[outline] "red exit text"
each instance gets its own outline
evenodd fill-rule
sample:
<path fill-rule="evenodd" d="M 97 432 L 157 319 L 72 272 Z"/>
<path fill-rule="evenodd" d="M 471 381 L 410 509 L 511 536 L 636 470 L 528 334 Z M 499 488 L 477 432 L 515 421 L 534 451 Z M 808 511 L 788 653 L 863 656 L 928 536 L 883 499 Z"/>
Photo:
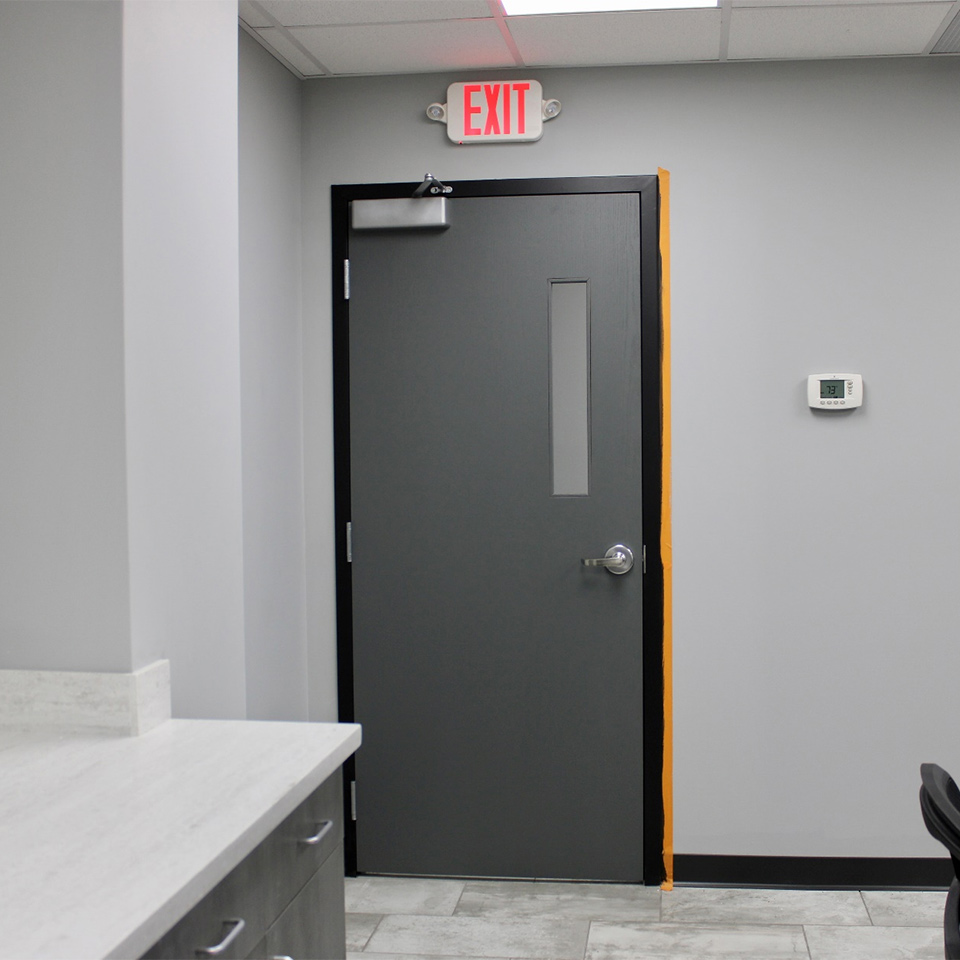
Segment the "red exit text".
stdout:
<path fill-rule="evenodd" d="M 484 81 L 456 83 L 448 87 L 447 116 L 447 132 L 450 139 L 459 143 L 501 141 L 536 140 L 542 136 L 542 88 L 539 82 L 532 80 Z"/>

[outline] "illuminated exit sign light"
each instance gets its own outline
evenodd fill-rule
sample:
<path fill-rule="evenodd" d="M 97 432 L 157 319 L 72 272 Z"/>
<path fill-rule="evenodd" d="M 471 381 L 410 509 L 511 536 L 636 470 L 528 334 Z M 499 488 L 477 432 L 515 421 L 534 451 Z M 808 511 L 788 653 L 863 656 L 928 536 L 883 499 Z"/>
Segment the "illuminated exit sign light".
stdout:
<path fill-rule="evenodd" d="M 448 138 L 458 144 L 533 141 L 542 137 L 544 119 L 550 119 L 560 112 L 560 103 L 555 100 L 543 102 L 541 84 L 536 80 L 480 81 L 453 83 L 447 89 L 447 104 L 431 104 L 426 111 L 429 118 L 446 123 Z"/>

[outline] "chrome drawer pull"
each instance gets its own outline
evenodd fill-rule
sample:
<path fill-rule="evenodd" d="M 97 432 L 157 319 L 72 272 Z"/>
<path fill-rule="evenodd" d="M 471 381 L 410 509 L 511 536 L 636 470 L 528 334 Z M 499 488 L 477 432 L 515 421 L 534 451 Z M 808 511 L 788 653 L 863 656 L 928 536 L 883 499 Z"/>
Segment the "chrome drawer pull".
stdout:
<path fill-rule="evenodd" d="M 334 827 L 334 822 L 330 820 L 318 822 L 317 826 L 320 828 L 315 835 L 302 839 L 298 842 L 305 845 L 318 845 L 322 840 L 330 831 Z"/>
<path fill-rule="evenodd" d="M 237 938 L 243 930 L 245 926 L 245 921 L 239 917 L 223 920 L 224 926 L 232 925 L 232 927 L 220 943 L 212 947 L 198 948 L 195 952 L 197 957 L 217 957 L 224 953 L 227 949 Z"/>

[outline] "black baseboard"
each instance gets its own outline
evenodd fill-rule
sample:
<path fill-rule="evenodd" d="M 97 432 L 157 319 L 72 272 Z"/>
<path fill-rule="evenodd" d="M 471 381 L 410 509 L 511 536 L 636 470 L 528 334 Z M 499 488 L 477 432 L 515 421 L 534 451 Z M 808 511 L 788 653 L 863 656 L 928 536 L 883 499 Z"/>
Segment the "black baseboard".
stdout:
<path fill-rule="evenodd" d="M 676 854 L 674 858 L 674 881 L 678 884 L 802 888 L 900 889 L 921 888 L 946 889 L 955 875 L 950 858 L 791 857 Z"/>

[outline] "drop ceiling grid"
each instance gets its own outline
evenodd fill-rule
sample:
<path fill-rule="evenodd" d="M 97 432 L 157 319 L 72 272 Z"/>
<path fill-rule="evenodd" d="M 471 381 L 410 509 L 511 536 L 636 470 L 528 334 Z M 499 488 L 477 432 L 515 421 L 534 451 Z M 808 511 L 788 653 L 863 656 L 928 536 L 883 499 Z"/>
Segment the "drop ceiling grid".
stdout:
<path fill-rule="evenodd" d="M 742 60 L 823 59 L 834 57 L 922 55 L 928 53 L 950 19 L 959 0 L 730 0 L 716 9 L 618 12 L 507 17 L 505 22 L 527 67 L 565 67 Z M 246 27 L 304 77 L 418 73 L 513 67 L 516 63 L 486 0 L 240 0 L 240 13 Z"/>
<path fill-rule="evenodd" d="M 318 77 L 326 75 L 322 65 L 306 54 L 297 43 L 293 42 L 286 28 L 265 27 L 254 29 L 255 35 L 260 38 L 267 48 L 273 50 L 290 66 L 300 74 L 302 78 Z"/>

